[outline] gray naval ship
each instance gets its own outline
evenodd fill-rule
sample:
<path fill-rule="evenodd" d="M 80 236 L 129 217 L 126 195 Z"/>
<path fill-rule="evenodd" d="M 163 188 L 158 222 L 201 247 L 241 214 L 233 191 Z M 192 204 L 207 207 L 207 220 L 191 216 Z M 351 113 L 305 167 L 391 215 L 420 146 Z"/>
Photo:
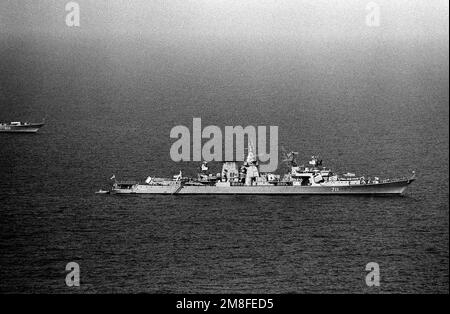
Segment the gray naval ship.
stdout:
<path fill-rule="evenodd" d="M 45 124 L 44 121 L 40 122 L 41 123 L 21 122 L 18 121 L 14 122 L 0 122 L 0 132 L 15 133 L 36 133 Z"/>
<path fill-rule="evenodd" d="M 247 157 L 240 167 L 236 161 L 223 162 L 221 173 L 214 174 L 210 173 L 206 161 L 201 166 L 201 171 L 196 178 L 183 177 L 182 172 L 170 178 L 158 178 L 148 177 L 144 182 L 126 181 L 117 181 L 113 174 L 114 183 L 110 191 L 101 190 L 96 193 L 107 193 L 119 195 L 132 194 L 168 194 L 172 195 L 185 194 L 271 194 L 277 195 L 316 194 L 402 194 L 405 190 L 415 179 L 415 172 L 409 177 L 389 179 L 358 177 L 352 173 L 340 175 L 334 173 L 328 168 L 322 166 L 322 160 L 313 155 L 307 166 L 298 166 L 296 160 L 297 152 L 288 152 L 284 160 L 288 165 L 288 170 L 286 174 L 282 175 L 271 173 L 260 173 L 257 158 L 250 145 Z"/>

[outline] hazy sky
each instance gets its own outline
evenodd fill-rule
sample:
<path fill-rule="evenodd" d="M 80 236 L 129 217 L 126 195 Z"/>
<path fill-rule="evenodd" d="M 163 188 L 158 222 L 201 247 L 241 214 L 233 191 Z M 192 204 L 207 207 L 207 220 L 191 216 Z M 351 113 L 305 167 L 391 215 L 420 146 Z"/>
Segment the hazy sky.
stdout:
<path fill-rule="evenodd" d="M 381 25 L 376 28 L 367 27 L 365 21 L 368 11 L 365 6 L 372 1 L 354 0 L 244 0 L 84 0 L 78 0 L 81 10 L 81 25 L 76 31 L 87 36 L 111 36 L 136 35 L 148 37 L 156 36 L 185 36 L 252 37 L 265 38 L 285 36 L 304 37 L 331 37 L 364 36 L 369 32 L 381 32 L 384 36 L 395 39 L 408 38 L 416 38 L 448 40 L 448 17 L 449 4 L 448 0 L 377 0 L 380 10 Z M 2 0 L 0 4 L 0 26 L 2 34 L 27 33 L 63 34 L 68 31 L 75 31 L 65 26 L 65 4 L 70 1 L 52 0 Z"/>

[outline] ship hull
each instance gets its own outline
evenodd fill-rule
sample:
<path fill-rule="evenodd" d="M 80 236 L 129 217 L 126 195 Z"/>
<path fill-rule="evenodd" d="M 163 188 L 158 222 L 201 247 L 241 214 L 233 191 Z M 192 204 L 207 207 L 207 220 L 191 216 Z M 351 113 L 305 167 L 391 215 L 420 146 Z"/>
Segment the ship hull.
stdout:
<path fill-rule="evenodd" d="M 178 184 L 163 186 L 157 186 L 141 184 L 137 185 L 130 189 L 113 189 L 110 193 L 119 195 L 124 194 L 160 194 L 183 195 L 213 194 L 220 195 L 284 195 L 313 194 L 343 195 L 350 194 L 359 194 L 363 195 L 380 194 L 402 194 L 414 179 L 410 179 L 401 181 L 371 184 L 360 184 L 341 186 L 327 186 L 323 185 L 317 186 L 276 186 L 272 185 L 254 186 L 193 186 Z"/>

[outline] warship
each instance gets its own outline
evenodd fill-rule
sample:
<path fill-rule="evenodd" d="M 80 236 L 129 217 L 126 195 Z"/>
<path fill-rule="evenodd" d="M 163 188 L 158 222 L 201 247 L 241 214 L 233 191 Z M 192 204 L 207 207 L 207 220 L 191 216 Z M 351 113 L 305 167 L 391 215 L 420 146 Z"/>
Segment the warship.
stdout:
<path fill-rule="evenodd" d="M 285 174 L 265 173 L 260 173 L 257 156 L 249 145 L 247 157 L 240 167 L 236 161 L 223 161 L 221 173 L 210 174 L 207 162 L 202 162 L 201 169 L 196 178 L 183 176 L 182 172 L 170 178 L 160 178 L 148 177 L 144 182 L 132 181 L 117 181 L 114 174 L 111 179 L 115 180 L 113 186 L 109 191 L 101 190 L 96 193 L 103 194 L 128 195 L 133 194 L 168 194 L 172 195 L 185 194 L 253 194 L 293 195 L 302 194 L 402 194 L 405 190 L 415 179 L 415 172 L 410 177 L 383 179 L 376 177 L 371 178 L 362 176 L 358 177 L 354 173 L 336 174 L 329 168 L 322 166 L 322 161 L 317 156 L 313 156 L 307 165 L 298 165 L 296 161 L 297 152 L 286 153 L 283 162 L 287 162 L 288 168 Z"/>
<path fill-rule="evenodd" d="M 16 133 L 35 133 L 45 124 L 44 121 L 39 123 L 21 122 L 16 121 L 18 122 L 10 122 L 8 123 L 4 122 L 0 122 L 0 132 Z"/>

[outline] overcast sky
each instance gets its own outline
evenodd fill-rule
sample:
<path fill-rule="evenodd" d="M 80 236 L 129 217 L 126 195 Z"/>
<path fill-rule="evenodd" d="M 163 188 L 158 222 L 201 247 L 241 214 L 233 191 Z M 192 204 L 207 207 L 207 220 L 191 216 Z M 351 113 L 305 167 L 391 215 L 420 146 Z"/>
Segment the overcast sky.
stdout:
<path fill-rule="evenodd" d="M 379 0 L 375 1 L 380 7 L 381 26 L 375 29 L 366 26 L 365 21 L 367 13 L 366 5 L 371 1 L 355 0 L 244 0 L 78 0 L 81 10 L 81 24 L 77 31 L 87 36 L 109 36 L 136 35 L 148 37 L 173 36 L 257 37 L 264 38 L 268 37 L 293 36 L 298 38 L 314 36 L 327 37 L 363 36 L 368 32 L 382 32 L 387 38 L 418 38 L 448 41 L 448 17 L 449 4 L 448 0 Z M 68 31 L 65 21 L 65 4 L 69 1 L 53 0 L 2 0 L 0 4 L 0 22 L 1 32 L 9 34 L 22 33 L 31 33 L 60 34 Z"/>

